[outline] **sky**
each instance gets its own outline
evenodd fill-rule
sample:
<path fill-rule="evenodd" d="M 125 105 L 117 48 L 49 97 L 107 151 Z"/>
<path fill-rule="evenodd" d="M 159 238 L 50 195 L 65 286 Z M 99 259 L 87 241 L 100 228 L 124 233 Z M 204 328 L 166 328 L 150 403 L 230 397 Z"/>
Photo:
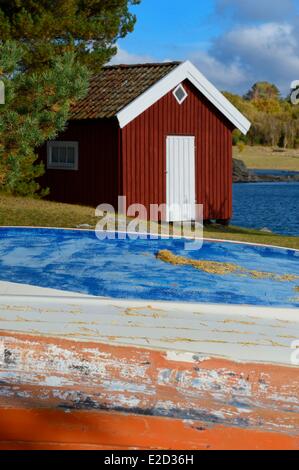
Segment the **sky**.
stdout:
<path fill-rule="evenodd" d="M 118 54 L 111 62 L 116 63 L 132 63 L 175 60 L 189 60 L 195 64 L 205 76 L 220 89 L 244 95 L 256 81 L 268 81 L 276 84 L 284 95 L 288 94 L 291 82 L 299 79 L 299 0 L 141 0 L 141 4 L 130 8 L 138 16 L 134 32 L 118 41 Z"/>

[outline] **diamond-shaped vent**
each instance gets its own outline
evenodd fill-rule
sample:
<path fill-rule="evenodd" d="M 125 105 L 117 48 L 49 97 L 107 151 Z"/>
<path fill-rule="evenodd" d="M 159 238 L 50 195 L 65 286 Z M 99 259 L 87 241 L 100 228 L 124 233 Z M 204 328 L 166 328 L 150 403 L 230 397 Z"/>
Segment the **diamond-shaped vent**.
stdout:
<path fill-rule="evenodd" d="M 179 104 L 182 104 L 183 102 L 187 97 L 188 96 L 187 93 L 182 85 L 179 85 L 174 91 L 173 93 Z"/>

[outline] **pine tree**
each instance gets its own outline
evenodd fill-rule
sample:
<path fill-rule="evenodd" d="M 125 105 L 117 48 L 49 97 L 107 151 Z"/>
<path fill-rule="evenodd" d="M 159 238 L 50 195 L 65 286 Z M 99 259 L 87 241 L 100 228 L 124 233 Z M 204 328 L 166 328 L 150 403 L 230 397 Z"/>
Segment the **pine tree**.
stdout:
<path fill-rule="evenodd" d="M 0 69 L 5 88 L 5 104 L 0 106 L 0 182 L 1 188 L 7 191 L 24 195 L 35 194 L 39 189 L 39 184 L 34 180 L 43 173 L 43 165 L 35 164 L 36 158 L 35 149 L 47 140 L 55 137 L 58 132 L 63 130 L 68 119 L 70 107 L 75 100 L 84 96 L 87 90 L 89 74 L 86 67 L 76 62 L 74 52 L 66 53 L 62 56 L 54 58 L 51 66 L 40 72 L 23 73 L 20 71 L 24 52 L 22 46 L 14 41 L 7 41 L 0 45 Z"/>
<path fill-rule="evenodd" d="M 98 71 L 104 63 L 108 62 L 116 51 L 116 41 L 132 31 L 135 23 L 135 17 L 129 10 L 130 5 L 138 4 L 141 0 L 4 0 L 0 1 L 0 37 L 2 41 L 10 39 L 21 42 L 25 50 L 22 62 L 22 66 L 26 69 L 41 69 L 48 65 L 56 55 L 71 51 L 76 52 L 76 57 L 80 62 L 85 64 L 93 71 Z"/>
<path fill-rule="evenodd" d="M 135 18 L 129 11 L 129 4 L 138 4 L 140 0 L 29 0 L 25 2 L 20 0 L 0 0 L 0 78 L 5 84 L 6 103 L 0 106 L 0 188 L 4 190 L 24 195 L 33 195 L 38 193 L 40 188 L 36 180 L 44 171 L 43 165 L 36 163 L 36 148 L 55 136 L 64 129 L 69 118 L 71 105 L 87 93 L 90 74 L 98 71 L 116 52 L 115 42 L 133 29 Z"/>

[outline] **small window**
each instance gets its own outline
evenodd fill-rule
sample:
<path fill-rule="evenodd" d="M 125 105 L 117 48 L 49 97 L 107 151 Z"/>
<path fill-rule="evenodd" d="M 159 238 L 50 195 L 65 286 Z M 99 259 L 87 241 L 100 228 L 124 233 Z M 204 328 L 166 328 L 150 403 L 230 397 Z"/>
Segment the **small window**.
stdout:
<path fill-rule="evenodd" d="M 50 141 L 52 142 L 48 142 L 47 151 L 47 168 L 50 169 L 78 170 L 78 142 Z"/>
<path fill-rule="evenodd" d="M 182 104 L 187 97 L 188 95 L 183 86 L 180 84 L 174 91 L 173 93 L 175 97 L 179 104 Z"/>

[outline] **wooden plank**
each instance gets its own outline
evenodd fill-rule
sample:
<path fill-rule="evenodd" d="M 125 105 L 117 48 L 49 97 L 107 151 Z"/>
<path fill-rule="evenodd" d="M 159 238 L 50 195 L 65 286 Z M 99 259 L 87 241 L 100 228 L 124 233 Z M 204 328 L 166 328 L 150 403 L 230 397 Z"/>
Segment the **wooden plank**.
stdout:
<path fill-rule="evenodd" d="M 5 345 L 5 357 L 0 369 L 1 390 L 0 397 L 0 439 L 2 448 L 10 447 L 10 442 L 24 442 L 47 446 L 72 445 L 77 449 L 87 444 L 105 448 L 109 446 L 148 448 L 299 448 L 299 412 L 298 391 L 299 385 L 298 370 L 294 368 L 269 365 L 237 363 L 218 359 L 198 359 L 193 355 L 157 351 L 95 343 L 2 332 L 1 338 Z"/>
<path fill-rule="evenodd" d="M 124 137 L 123 142 L 123 154 L 125 187 L 132 188 L 139 188 L 136 194 L 133 190 L 127 191 L 128 205 L 138 202 L 144 204 L 149 212 L 149 205 L 166 203 L 166 181 L 165 174 L 161 173 L 161 168 L 166 168 L 166 135 L 194 135 L 196 139 L 196 154 L 197 180 L 196 188 L 197 202 L 205 206 L 205 218 L 219 218 L 226 219 L 231 217 L 231 181 L 232 156 L 231 147 L 225 144 L 231 141 L 232 126 L 221 114 L 217 113 L 215 109 L 189 82 L 185 80 L 184 85 L 189 96 L 182 105 L 178 104 L 171 91 L 125 127 L 122 131 Z M 126 142 L 130 140 L 136 141 L 136 145 L 128 146 Z M 135 162 L 135 167 L 129 164 L 130 158 Z M 144 175 L 145 183 L 140 187 Z"/>
<path fill-rule="evenodd" d="M 40 409 L 36 410 L 14 409 L 1 410 L 0 421 L 0 450 L 23 450 L 120 450 L 127 449 L 136 450 L 140 449 L 173 450 L 299 450 L 298 437 L 282 435 L 278 433 L 268 433 L 257 430 L 246 430 L 222 426 L 209 428 L 198 422 L 189 422 L 164 418 L 136 416 L 110 412 L 72 411 L 67 413 L 61 410 L 52 410 Z"/>
<path fill-rule="evenodd" d="M 128 448 L 171 449 L 299 449 L 299 385 L 298 366 L 291 364 L 291 343 L 299 338 L 299 321 L 298 310 L 156 302 L 123 301 L 88 297 L 62 297 L 58 296 L 0 296 L 0 449 L 124 449 Z"/>
<path fill-rule="evenodd" d="M 22 297 L 0 296 L 0 330 L 62 337 L 88 341 L 98 341 L 113 344 L 125 344 L 165 350 L 186 351 L 205 357 L 210 355 L 236 361 L 258 362 L 291 366 L 292 343 L 299 338 L 299 320 L 298 309 L 260 308 L 252 307 L 170 303 L 165 302 L 126 301 L 85 297 L 80 298 L 38 297 Z"/>

